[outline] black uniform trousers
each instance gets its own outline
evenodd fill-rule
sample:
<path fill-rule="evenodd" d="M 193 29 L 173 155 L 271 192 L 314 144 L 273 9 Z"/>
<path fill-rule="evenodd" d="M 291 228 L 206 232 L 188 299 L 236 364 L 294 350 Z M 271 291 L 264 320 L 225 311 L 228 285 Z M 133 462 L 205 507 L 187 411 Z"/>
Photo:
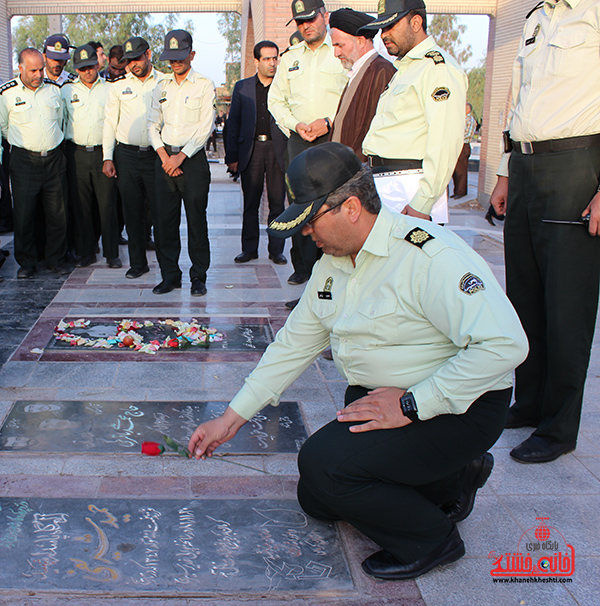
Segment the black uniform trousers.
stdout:
<path fill-rule="evenodd" d="M 153 148 L 149 148 L 145 151 L 141 151 L 133 146 L 117 144 L 114 153 L 115 164 L 117 172 L 117 183 L 123 205 L 123 212 L 128 238 L 128 246 L 131 268 L 141 269 L 148 265 L 146 253 L 146 199 L 153 221 L 156 225 L 156 163 L 157 155 Z"/>
<path fill-rule="evenodd" d="M 600 147 L 587 149 L 528 155 L 513 152 L 510 161 L 509 189 L 504 230 L 507 293 L 518 314 L 528 338 L 530 350 L 527 358 L 516 370 L 515 399 L 515 414 L 537 426 L 534 434 L 566 443 L 575 442 L 578 434 L 584 389 L 598 306 L 600 275 L 600 238 L 590 236 L 585 226 L 543 223 L 542 219 L 577 221 L 597 191 L 600 174 Z"/>
<path fill-rule="evenodd" d="M 181 216 L 181 199 L 183 198 L 187 222 L 188 251 L 192 264 L 190 271 L 190 280 L 199 279 L 206 283 L 206 276 L 210 263 L 210 253 L 207 218 L 206 214 L 210 181 L 210 171 L 207 160 L 205 150 L 201 149 L 193 157 L 185 159 L 180 167 L 184 174 L 172 178 L 164 172 L 159 157 L 156 162 L 156 189 L 159 202 L 154 228 L 156 247 L 163 280 L 180 280 L 182 275 L 179 265 L 179 258 L 181 250 L 180 228 Z"/>
<path fill-rule="evenodd" d="M 327 520 L 345 520 L 402 562 L 408 564 L 425 556 L 442 543 L 452 530 L 453 524 L 439 507 L 460 497 L 466 466 L 490 448 L 502 433 L 512 392 L 511 388 L 482 394 L 463 415 L 441 415 L 426 421 L 414 422 L 402 428 L 353 433 L 348 430 L 352 424 L 334 420 L 312 435 L 301 448 L 298 460 L 299 471 L 298 500 L 304 511 L 315 518 Z M 351 385 L 346 392 L 346 405 L 366 395 L 369 390 Z"/>
<path fill-rule="evenodd" d="M 95 217 L 97 211 L 102 239 L 103 256 L 109 259 L 118 257 L 118 236 L 116 198 L 116 184 L 114 179 L 109 178 L 102 172 L 103 162 L 102 145 L 87 149 L 69 141 L 66 146 L 67 172 L 69 187 L 69 212 L 73 215 L 75 230 L 75 244 L 77 254 L 82 257 L 94 254 L 97 240 L 95 225 Z"/>
<path fill-rule="evenodd" d="M 299 232 L 292 236 L 292 246 L 290 254 L 295 273 L 310 275 L 314 264 L 322 256 L 322 252 L 316 245 L 310 236 L 304 236 Z M 313 142 L 308 142 L 303 139 L 296 133 L 292 131 L 288 140 L 286 169 L 295 157 L 304 151 L 310 148 L 328 141 L 328 135 L 324 135 L 318 138 Z"/>
<path fill-rule="evenodd" d="M 242 232 L 242 253 L 258 253 L 259 236 L 260 232 L 258 214 L 266 174 L 268 204 L 269 208 L 268 223 L 277 218 L 284 210 L 285 188 L 285 176 L 276 159 L 272 140 L 266 141 L 255 141 L 252 155 L 246 169 L 241 172 L 241 183 L 244 200 Z M 268 251 L 270 255 L 282 254 L 285 242 L 283 238 L 268 236 Z"/>
<path fill-rule="evenodd" d="M 461 151 L 452 177 L 454 186 L 453 195 L 458 196 L 465 196 L 468 192 L 468 166 L 471 153 L 471 145 L 468 143 L 464 143 Z"/>
<path fill-rule="evenodd" d="M 10 172 L 14 209 L 14 241 L 15 259 L 20 266 L 26 268 L 36 268 L 38 257 L 36 242 L 36 212 L 39 200 L 45 216 L 45 258 L 48 265 L 56 266 L 63 262 L 67 248 L 67 222 L 66 203 L 67 193 L 66 160 L 61 146 L 49 151 L 46 156 L 13 145 L 11 152 Z"/>

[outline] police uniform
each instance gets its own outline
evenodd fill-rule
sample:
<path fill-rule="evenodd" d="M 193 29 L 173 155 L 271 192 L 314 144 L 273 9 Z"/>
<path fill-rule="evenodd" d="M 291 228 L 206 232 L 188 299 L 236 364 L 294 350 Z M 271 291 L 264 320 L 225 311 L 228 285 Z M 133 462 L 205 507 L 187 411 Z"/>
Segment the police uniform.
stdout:
<path fill-rule="evenodd" d="M 127 230 L 130 265 L 132 269 L 141 271 L 147 267 L 146 244 L 147 237 L 145 213 L 145 201 L 148 201 L 153 222 L 156 226 L 156 200 L 155 170 L 156 154 L 149 139 L 147 121 L 154 89 L 166 75 L 153 68 L 144 81 L 131 73 L 115 79 L 110 86 L 105 109 L 105 118 L 103 134 L 103 160 L 114 160 L 117 172 L 117 184 L 122 199 L 124 217 Z"/>
<path fill-rule="evenodd" d="M 516 371 L 515 406 L 510 410 L 518 421 L 537 427 L 532 435 L 568 451 L 575 447 L 579 427 L 584 387 L 597 314 L 600 273 L 600 238 L 590 236 L 583 225 L 545 223 L 549 220 L 577 221 L 596 193 L 600 177 L 600 90 L 597 84 L 600 74 L 600 4 L 595 0 L 559 0 L 540 3 L 529 15 L 513 70 L 512 102 L 508 122 L 511 154 L 505 154 L 498 175 L 508 176 L 507 210 L 504 231 L 507 294 L 515 306 L 530 341 L 530 355 Z M 522 449 L 516 447 L 511 454 L 517 459 Z"/>
<path fill-rule="evenodd" d="M 102 172 L 103 163 L 102 144 L 104 117 L 104 111 L 110 87 L 99 75 L 90 89 L 80 79 L 61 88 L 64 116 L 64 131 L 67 142 L 66 151 L 68 170 L 70 208 L 73 212 L 75 224 L 75 242 L 77 255 L 88 261 L 93 259 L 97 240 L 94 228 L 94 204 L 98 208 L 102 238 L 103 255 L 109 260 L 114 261 L 118 256 L 118 234 L 116 208 L 116 184 Z M 96 57 L 94 49 L 86 46 L 75 51 L 75 59 L 80 60 L 82 65 Z"/>
<path fill-rule="evenodd" d="M 37 256 L 35 237 L 35 220 L 38 197 L 44 209 L 46 233 L 45 254 L 46 263 L 51 268 L 59 268 L 66 254 L 66 161 L 60 144 L 63 140 L 62 125 L 62 108 L 60 87 L 46 78 L 36 90 L 31 90 L 24 85 L 19 76 L 0 86 L 0 123 L 3 135 L 12 146 L 10 169 L 14 208 L 15 257 L 21 268 L 32 271 L 36 268 Z"/>
<path fill-rule="evenodd" d="M 65 70 L 64 69 L 56 80 L 55 80 L 49 75 L 45 67 L 44 72 L 45 78 L 52 80 L 57 84 L 62 87 L 65 83 L 69 82 L 73 82 L 77 80 L 77 76 Z"/>
<path fill-rule="evenodd" d="M 157 250 L 163 280 L 177 282 L 181 280 L 179 261 L 181 246 L 179 234 L 182 197 L 185 206 L 188 230 L 188 250 L 192 265 L 190 269 L 190 279 L 206 283 L 206 274 L 210 264 L 210 252 L 206 212 L 210 179 L 210 172 L 204 147 L 213 128 L 215 115 L 215 87 L 211 80 L 190 69 L 181 83 L 177 84 L 174 74 L 168 75 L 156 88 L 153 95 L 149 123 L 150 139 L 155 150 L 164 147 L 169 156 L 183 152 L 187 157 L 181 165 L 182 176 L 170 177 L 163 169 L 159 157 L 156 162 L 156 188 L 160 203 L 157 210 L 157 220 L 155 227 Z"/>

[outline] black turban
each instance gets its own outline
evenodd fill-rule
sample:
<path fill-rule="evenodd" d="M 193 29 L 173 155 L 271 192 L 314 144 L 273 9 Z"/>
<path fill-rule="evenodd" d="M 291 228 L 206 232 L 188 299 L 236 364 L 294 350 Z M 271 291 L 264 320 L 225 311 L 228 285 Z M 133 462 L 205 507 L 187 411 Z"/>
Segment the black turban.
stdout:
<path fill-rule="evenodd" d="M 358 31 L 361 27 L 375 20 L 375 18 L 365 13 L 356 11 L 350 8 L 342 8 L 331 13 L 329 17 L 329 27 L 338 29 L 353 36 L 364 36 L 372 39 L 378 30 L 365 30 L 359 34 Z"/>

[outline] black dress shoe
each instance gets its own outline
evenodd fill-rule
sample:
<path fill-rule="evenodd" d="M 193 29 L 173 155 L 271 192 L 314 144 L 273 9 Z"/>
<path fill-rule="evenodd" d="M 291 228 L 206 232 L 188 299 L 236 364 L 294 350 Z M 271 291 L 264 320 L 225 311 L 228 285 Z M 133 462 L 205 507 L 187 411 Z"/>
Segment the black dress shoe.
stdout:
<path fill-rule="evenodd" d="M 110 269 L 111 268 L 122 268 L 122 263 L 119 257 L 117 257 L 113 258 L 107 259 L 107 263 Z"/>
<path fill-rule="evenodd" d="M 362 567 L 365 573 L 376 578 L 388 580 L 406 580 L 416 578 L 441 565 L 453 562 L 461 558 L 465 553 L 464 544 L 456 527 L 452 531 L 442 543 L 426 556 L 410 564 L 404 564 L 387 551 L 383 550 L 372 555 L 362 562 Z"/>
<path fill-rule="evenodd" d="M 146 250 L 156 250 L 156 246 L 154 241 L 152 239 L 148 239 L 146 242 Z"/>
<path fill-rule="evenodd" d="M 283 254 L 279 253 L 280 254 L 269 254 L 269 258 L 272 262 L 276 264 L 283 265 L 287 264 L 287 259 Z"/>
<path fill-rule="evenodd" d="M 284 305 L 287 309 L 291 311 L 292 310 L 296 307 L 299 302 L 300 299 L 294 299 L 296 300 L 289 301 L 284 304 Z"/>
<path fill-rule="evenodd" d="M 73 268 L 69 266 L 62 264 L 59 264 L 55 265 L 47 265 L 47 268 L 54 273 L 60 275 L 65 275 L 70 274 Z"/>
<path fill-rule="evenodd" d="M 512 458 L 522 463 L 541 463 L 553 461 L 564 455 L 576 449 L 576 442 L 562 443 L 542 436 L 532 435 L 516 447 L 511 450 L 510 455 Z"/>
<path fill-rule="evenodd" d="M 126 277 L 130 279 L 136 279 L 140 277 L 144 274 L 149 272 L 149 267 L 145 266 L 141 268 L 135 268 L 131 267 L 126 273 Z"/>
<path fill-rule="evenodd" d="M 494 463 L 494 459 L 492 454 L 488 452 L 482 455 L 473 461 L 467 466 L 461 496 L 455 501 L 443 506 L 442 509 L 448 516 L 450 520 L 456 523 L 462 521 L 468 517 L 473 509 L 476 494 L 478 489 L 484 486 L 491 473 Z"/>
<path fill-rule="evenodd" d="M 128 244 L 128 240 L 125 237 L 121 236 L 120 235 L 118 244 L 121 245 L 126 245 Z"/>
<path fill-rule="evenodd" d="M 234 262 L 237 263 L 246 263 L 252 260 L 257 259 L 258 259 L 258 253 L 254 252 L 255 253 L 242 252 L 234 258 Z"/>
<path fill-rule="evenodd" d="M 172 280 L 166 279 L 154 287 L 152 292 L 155 294 L 166 294 L 174 290 L 174 289 L 181 288 L 181 280 Z"/>
<path fill-rule="evenodd" d="M 294 272 L 287 280 L 288 284 L 295 285 L 299 285 L 304 283 L 308 281 L 309 277 L 309 275 L 296 272 Z"/>
<path fill-rule="evenodd" d="M 508 429 L 517 428 L 529 426 L 534 428 L 535 426 L 532 422 L 521 417 L 520 417 L 512 412 L 514 407 L 510 407 L 508 413 L 504 428 Z"/>
<path fill-rule="evenodd" d="M 96 262 L 97 260 L 96 254 L 90 254 L 79 258 L 75 263 L 75 266 L 80 268 L 87 267 L 92 264 Z"/>
<path fill-rule="evenodd" d="M 200 278 L 196 278 L 192 280 L 191 288 L 191 292 L 190 290 L 192 296 L 202 296 L 207 293 L 207 289 L 205 283 Z"/>
<path fill-rule="evenodd" d="M 20 267 L 18 271 L 17 272 L 17 278 L 20 279 L 27 279 L 32 278 L 36 271 L 36 267 Z"/>

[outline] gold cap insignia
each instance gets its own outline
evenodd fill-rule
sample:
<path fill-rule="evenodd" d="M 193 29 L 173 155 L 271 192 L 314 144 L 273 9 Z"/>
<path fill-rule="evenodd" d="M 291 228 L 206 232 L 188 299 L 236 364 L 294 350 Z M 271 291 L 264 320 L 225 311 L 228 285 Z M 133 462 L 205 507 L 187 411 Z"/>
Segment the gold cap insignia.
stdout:
<path fill-rule="evenodd" d="M 125 52 L 130 52 L 133 50 L 132 43 L 129 41 L 127 41 L 125 45 Z"/>
<path fill-rule="evenodd" d="M 62 45 L 60 41 L 59 41 L 54 44 L 54 50 L 59 52 L 62 51 Z"/>
<path fill-rule="evenodd" d="M 169 48 L 177 50 L 179 48 L 178 43 L 178 41 L 176 37 L 172 37 L 170 40 L 169 44 Z"/>
<path fill-rule="evenodd" d="M 89 59 L 89 55 L 87 51 L 88 50 L 82 49 L 80 53 L 80 58 L 81 60 L 85 60 Z"/>
<path fill-rule="evenodd" d="M 295 9 L 296 15 L 305 11 L 305 6 L 303 1 L 301 0 L 297 0 L 297 1 L 295 4 Z"/>
<path fill-rule="evenodd" d="M 379 0 L 378 5 L 378 10 L 377 8 L 378 14 L 379 15 L 381 15 L 385 13 L 386 11 L 386 0 Z"/>

